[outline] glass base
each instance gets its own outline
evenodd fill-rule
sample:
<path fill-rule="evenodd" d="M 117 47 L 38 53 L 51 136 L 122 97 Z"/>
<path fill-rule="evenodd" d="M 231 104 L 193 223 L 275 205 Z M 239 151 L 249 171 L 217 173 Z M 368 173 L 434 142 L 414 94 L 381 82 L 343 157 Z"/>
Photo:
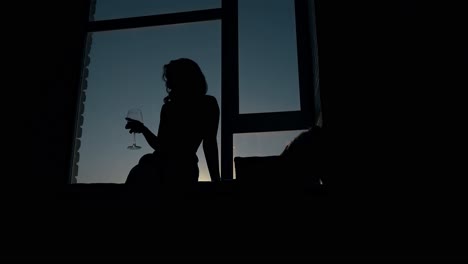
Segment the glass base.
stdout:
<path fill-rule="evenodd" d="M 141 148 L 141 147 L 134 144 L 132 146 L 128 146 L 127 149 L 134 150 L 142 149 Z"/>

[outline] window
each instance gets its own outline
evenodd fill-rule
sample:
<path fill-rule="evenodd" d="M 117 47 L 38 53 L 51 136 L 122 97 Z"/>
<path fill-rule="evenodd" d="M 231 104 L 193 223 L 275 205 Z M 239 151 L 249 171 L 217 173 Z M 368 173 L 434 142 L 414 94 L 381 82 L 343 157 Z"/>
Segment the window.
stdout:
<path fill-rule="evenodd" d="M 294 1 L 248 0 L 239 0 L 239 113 L 276 112 L 301 110 L 300 102 L 296 37 Z"/>
<path fill-rule="evenodd" d="M 166 93 L 164 83 L 161 77 L 162 66 L 174 58 L 185 57 L 194 59 L 204 71 L 205 76 L 209 84 L 209 93 L 217 98 L 220 103 L 221 80 L 220 41 L 220 21 L 209 21 L 183 24 L 89 33 L 93 43 L 90 52 L 89 75 L 87 79 L 86 100 L 84 107 L 83 133 L 81 139 L 80 159 L 77 183 L 124 183 L 129 171 L 144 153 L 152 152 L 151 148 L 140 134 L 135 137 L 142 149 L 137 151 L 130 151 L 125 148 L 132 142 L 132 138 L 124 128 L 125 122 L 124 118 L 127 110 L 136 107 L 142 110 L 144 122 L 156 134 L 158 127 L 161 107 Z M 200 158 L 200 179 L 204 181 L 210 179 L 201 147 L 197 156 Z M 210 48 L 206 47 L 210 42 Z"/>
<path fill-rule="evenodd" d="M 233 179 L 233 157 L 238 156 L 256 156 L 279 155 L 289 141 L 316 121 L 315 114 L 320 107 L 318 96 L 318 71 L 313 37 L 307 37 L 314 24 L 310 22 L 313 6 L 307 1 L 249 1 L 245 0 L 163 1 L 148 0 L 138 2 L 124 1 L 92 0 L 87 44 L 83 64 L 83 70 L 76 130 L 71 183 L 123 183 L 129 171 L 138 161 L 141 156 L 152 151 L 141 135 L 137 135 L 137 142 L 144 148 L 138 152 L 125 149 L 134 140 L 124 127 L 126 110 L 135 107 L 142 109 L 145 124 L 156 134 L 159 123 L 159 113 L 165 94 L 164 84 L 161 78 L 162 66 L 172 59 L 186 57 L 194 59 L 201 67 L 207 79 L 208 93 L 216 97 L 221 108 L 221 120 L 218 135 L 222 178 Z M 201 182 L 210 180 L 201 146 L 198 152 Z M 274 29 L 267 27 L 271 21 L 275 21 Z"/>
<path fill-rule="evenodd" d="M 286 144 L 302 131 L 310 127 L 314 124 L 322 125 L 318 115 L 321 111 L 318 75 L 318 55 L 315 28 L 314 1 L 268 1 L 264 0 L 258 1 L 239 0 L 239 82 L 239 101 L 236 107 L 235 124 L 233 128 L 234 140 L 234 155 L 256 155 L 260 156 L 279 155 Z"/>
<path fill-rule="evenodd" d="M 234 134 L 234 145 L 233 149 L 234 153 L 234 157 L 266 156 L 271 156 L 280 155 L 288 144 L 296 137 L 301 133 L 307 130 L 295 130 L 293 131 L 280 131 L 272 132 L 254 133 L 250 133 Z M 234 179 L 235 177 L 235 169 L 234 171 Z"/>
<path fill-rule="evenodd" d="M 152 15 L 167 14 L 181 12 L 219 8 L 221 7 L 221 0 L 175 0 L 128 0 L 97 0 L 95 4 L 95 12 L 93 16 L 91 16 L 91 20 L 103 20 L 147 16 Z"/>

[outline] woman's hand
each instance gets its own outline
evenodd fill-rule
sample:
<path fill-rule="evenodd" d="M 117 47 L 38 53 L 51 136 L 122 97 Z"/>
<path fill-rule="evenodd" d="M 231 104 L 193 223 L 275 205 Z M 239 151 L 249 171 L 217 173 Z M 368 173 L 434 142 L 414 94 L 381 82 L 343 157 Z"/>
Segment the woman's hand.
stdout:
<path fill-rule="evenodd" d="M 127 122 L 125 129 L 130 129 L 129 132 L 130 133 L 143 133 L 146 128 L 142 122 L 128 118 L 126 118 Z"/>

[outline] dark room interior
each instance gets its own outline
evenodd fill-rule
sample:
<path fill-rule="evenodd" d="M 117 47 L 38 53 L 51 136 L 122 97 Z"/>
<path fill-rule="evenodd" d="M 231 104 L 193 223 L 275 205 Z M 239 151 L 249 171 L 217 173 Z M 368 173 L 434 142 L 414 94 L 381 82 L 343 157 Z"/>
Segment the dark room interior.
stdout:
<path fill-rule="evenodd" d="M 19 195 L 15 187 L 8 196 L 21 198 L 6 200 L 14 216 L 5 240 L 6 248 L 3 259 L 108 260 L 353 260 L 458 260 L 467 258 L 466 225 L 466 159 L 465 107 L 463 92 L 467 87 L 468 57 L 466 34 L 466 15 L 460 1 L 427 1 L 405 0 L 381 1 L 295 0 L 297 16 L 301 13 L 299 6 L 314 6 L 318 55 L 306 50 L 304 56 L 318 56 L 322 124 L 319 150 L 311 150 L 310 165 L 323 177 L 324 185 L 312 189 L 302 188 L 299 194 L 284 183 L 260 177 L 280 173 L 282 177 L 296 177 L 299 170 L 286 172 L 272 166 L 278 161 L 262 159 L 258 169 L 247 160 L 242 165 L 248 167 L 245 178 L 262 178 L 251 186 L 240 179 L 223 179 L 223 172 L 241 165 L 221 160 L 222 181 L 218 183 L 201 182 L 183 199 L 173 199 L 170 195 L 157 198 L 147 190 L 138 191 L 138 198 L 129 196 L 124 184 L 70 184 L 73 138 L 75 134 L 78 99 L 87 32 L 90 1 L 42 1 L 37 7 L 39 16 L 34 21 L 40 30 L 31 30 L 31 50 L 39 56 L 39 65 L 31 68 L 39 77 L 40 89 L 32 92 L 30 109 L 34 114 L 30 120 L 34 149 L 40 150 L 31 157 L 32 164 L 21 164 L 26 168 L 35 168 L 17 187 L 25 195 Z M 307 109 L 306 116 L 304 126 L 311 126 L 315 109 Z M 302 81 L 311 85 L 315 78 L 306 74 Z M 313 69 L 312 63 L 300 57 L 299 63 Z M 312 38 L 304 38 L 305 43 L 311 44 Z M 297 25 L 298 32 L 308 29 Z M 221 17 L 232 15 L 226 11 Z M 236 40 L 222 37 L 227 42 Z M 230 27 L 226 21 L 223 30 Z"/>

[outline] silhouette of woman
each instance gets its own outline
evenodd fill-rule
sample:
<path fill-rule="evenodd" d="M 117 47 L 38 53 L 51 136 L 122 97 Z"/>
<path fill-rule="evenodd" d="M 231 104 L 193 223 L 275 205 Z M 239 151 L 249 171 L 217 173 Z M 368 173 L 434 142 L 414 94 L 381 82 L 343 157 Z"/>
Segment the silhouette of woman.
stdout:
<path fill-rule="evenodd" d="M 212 181 L 216 182 L 220 181 L 217 141 L 216 137 L 219 123 L 219 107 L 216 99 L 212 96 L 207 95 L 207 83 L 201 70 L 195 62 L 189 59 L 181 58 L 164 65 L 162 78 L 165 82 L 166 90 L 168 94 L 161 109 L 159 128 L 157 136 L 150 131 L 143 123 L 127 118 L 127 123 L 125 127 L 131 133 L 142 133 L 149 145 L 154 149 L 154 153 L 144 155 L 136 166 L 131 169 L 125 184 L 136 184 L 150 186 L 162 184 L 179 188 L 190 185 L 198 181 L 199 172 L 196 152 L 202 142 L 209 173 Z"/>

